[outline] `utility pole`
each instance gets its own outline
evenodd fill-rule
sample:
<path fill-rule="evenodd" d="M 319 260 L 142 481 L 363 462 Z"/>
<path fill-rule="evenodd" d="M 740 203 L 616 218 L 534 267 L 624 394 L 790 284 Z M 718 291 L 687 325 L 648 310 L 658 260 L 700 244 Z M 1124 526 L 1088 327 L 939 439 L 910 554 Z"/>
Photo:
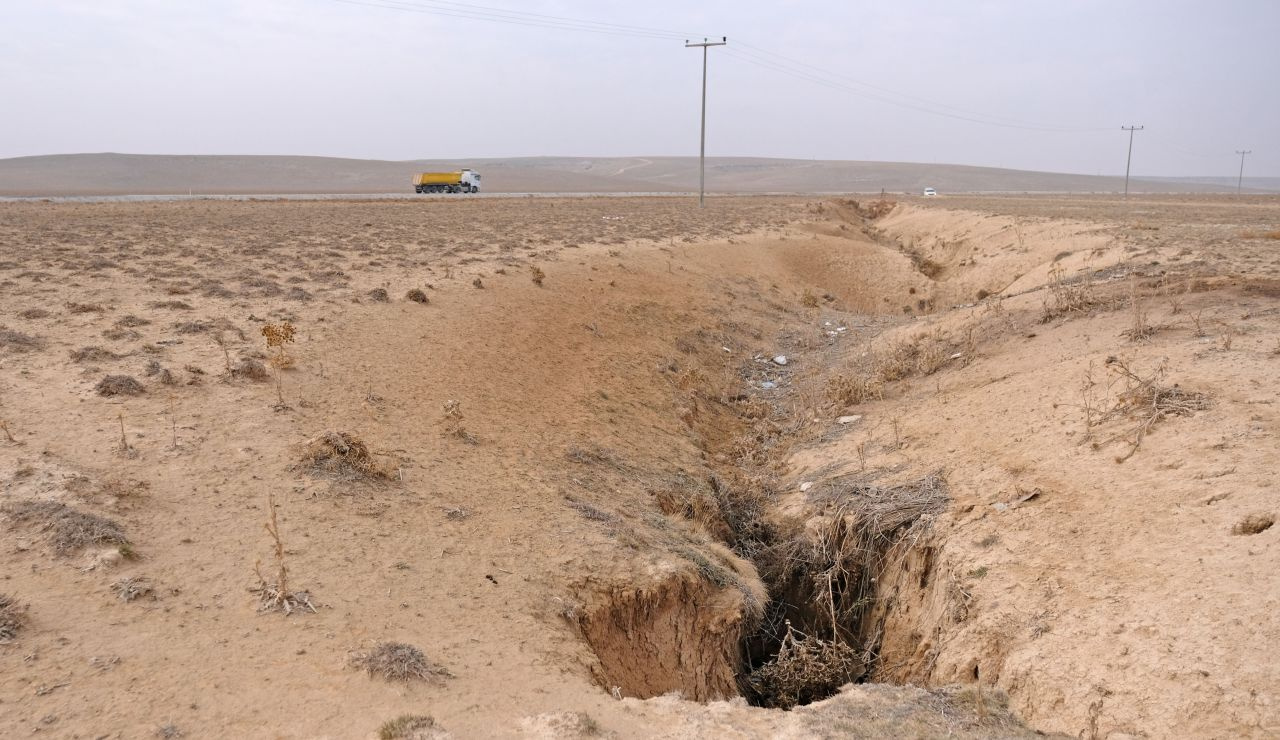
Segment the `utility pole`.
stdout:
<path fill-rule="evenodd" d="M 1245 155 L 1252 153 L 1251 150 L 1236 150 L 1235 154 L 1240 154 L 1241 160 L 1238 178 L 1237 191 L 1237 197 L 1241 194 L 1243 171 Z"/>
<path fill-rule="evenodd" d="M 1124 191 L 1124 196 L 1127 200 L 1132 150 L 1134 132 L 1138 130 L 1143 130 L 1145 126 L 1122 126 L 1121 129 L 1129 131 L 1130 134 L 1126 169 Z"/>
<path fill-rule="evenodd" d="M 703 51 L 702 93 L 701 112 L 700 157 L 699 164 L 699 208 L 705 207 L 705 157 L 706 111 L 706 92 L 708 47 L 727 45 L 727 37 L 722 37 L 722 42 L 710 42 L 704 37 L 704 41 L 691 43 L 686 40 L 686 48 L 701 47 Z"/>

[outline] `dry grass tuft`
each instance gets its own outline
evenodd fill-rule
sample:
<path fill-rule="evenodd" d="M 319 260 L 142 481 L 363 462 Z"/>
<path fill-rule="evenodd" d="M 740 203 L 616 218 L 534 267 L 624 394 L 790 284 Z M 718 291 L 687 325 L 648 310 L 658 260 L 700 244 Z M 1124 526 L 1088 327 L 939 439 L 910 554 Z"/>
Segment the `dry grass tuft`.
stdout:
<path fill-rule="evenodd" d="M 7 329 L 0 325 L 0 349 L 16 352 L 28 352 L 42 349 L 46 345 L 43 339 L 20 332 Z"/>
<path fill-rule="evenodd" d="M 145 390 L 144 386 L 131 376 L 123 375 L 107 375 L 94 387 L 98 395 L 108 397 L 122 395 L 135 396 L 143 394 Z"/>
<path fill-rule="evenodd" d="M 429 304 L 429 298 L 423 290 L 415 288 L 410 290 L 406 293 L 405 298 L 410 301 L 421 304 Z"/>
<path fill-rule="evenodd" d="M 752 672 L 746 679 L 747 688 L 753 695 L 755 704 L 771 708 L 788 709 L 823 699 L 835 694 L 841 686 L 861 678 L 866 672 L 866 665 L 855 649 L 841 641 L 828 641 L 812 636 L 805 636 L 793 628 L 788 619 L 781 649 L 774 659 Z"/>
<path fill-rule="evenodd" d="M 117 581 L 110 585 L 112 590 L 122 601 L 131 602 L 142 597 L 156 598 L 154 587 L 149 580 L 144 577 L 129 577 Z"/>
<path fill-rule="evenodd" d="M 1050 271 L 1047 287 L 1048 292 L 1042 308 L 1041 322 L 1046 323 L 1060 316 L 1084 312 L 1095 306 L 1098 302 L 1095 296 L 1090 272 L 1086 270 L 1080 279 L 1070 279 L 1059 265 L 1055 264 Z"/>
<path fill-rule="evenodd" d="M 47 535 L 49 543 L 58 554 L 66 554 L 92 544 L 110 544 L 120 546 L 123 552 L 130 544 L 121 526 L 115 521 L 93 514 L 82 512 L 58 502 L 44 500 L 8 504 L 0 508 L 14 523 L 34 526 Z"/>
<path fill-rule="evenodd" d="M 389 302 L 390 298 L 389 297 L 388 291 L 383 288 L 377 288 L 372 290 L 367 294 L 369 299 L 374 302 L 381 303 Z"/>
<path fill-rule="evenodd" d="M 269 379 L 270 375 L 263 363 L 256 359 L 252 358 L 243 358 L 240 362 L 231 367 L 230 373 L 233 378 L 242 378 L 257 381 L 265 381 Z"/>
<path fill-rule="evenodd" d="M 537 287 L 543 287 L 546 276 L 545 272 L 541 268 L 536 265 L 530 265 L 531 280 Z"/>
<path fill-rule="evenodd" d="M 430 661 L 422 651 L 413 645 L 395 642 L 380 642 L 370 649 L 353 653 L 350 659 L 351 665 L 366 672 L 371 676 L 378 676 L 389 681 L 408 681 L 419 680 L 433 682 L 452 676 L 448 670 Z"/>
<path fill-rule="evenodd" d="M 35 307 L 33 308 L 26 309 L 16 314 L 21 318 L 31 320 L 46 318 L 51 315 L 49 311 L 42 308 Z"/>
<path fill-rule="evenodd" d="M 827 381 L 826 396 L 841 406 L 851 406 L 870 401 L 883 399 L 886 384 L 913 376 L 926 376 L 938 372 L 950 361 L 952 347 L 948 338 L 940 332 L 931 332 L 867 351 L 862 359 L 846 372 L 835 375 Z"/>
<path fill-rule="evenodd" d="M 394 473 L 384 465 L 379 463 L 364 442 L 354 435 L 340 431 L 326 431 L 306 443 L 301 463 L 313 476 L 350 481 L 389 480 Z"/>
<path fill-rule="evenodd" d="M 118 360 L 125 356 L 97 346 L 88 346 L 77 350 L 73 350 L 69 353 L 73 362 L 102 362 Z"/>
<path fill-rule="evenodd" d="M 67 302 L 65 306 L 69 313 L 74 314 L 97 313 L 101 313 L 105 311 L 104 307 L 99 304 L 89 304 L 74 302 Z"/>
<path fill-rule="evenodd" d="M 17 634 L 25 625 L 27 621 L 26 613 L 27 609 L 26 605 L 20 604 L 14 597 L 0 593 L 0 645 L 9 642 L 16 638 Z"/>
<path fill-rule="evenodd" d="M 448 733 L 436 723 L 432 716 L 405 714 L 383 723 L 377 730 L 377 737 L 381 740 L 435 740 L 449 737 Z"/>
<path fill-rule="evenodd" d="M 115 326 L 123 328 L 134 328 L 151 324 L 150 320 L 130 314 L 115 320 Z"/>
<path fill-rule="evenodd" d="M 179 310 L 192 310 L 193 306 L 183 301 L 177 300 L 171 300 L 167 301 L 153 301 L 148 304 L 150 308 L 158 309 Z"/>
<path fill-rule="evenodd" d="M 1233 526 L 1232 533 L 1236 535 L 1253 535 L 1258 534 L 1272 527 L 1275 522 L 1275 515 L 1263 512 L 1257 512 L 1249 515 Z"/>

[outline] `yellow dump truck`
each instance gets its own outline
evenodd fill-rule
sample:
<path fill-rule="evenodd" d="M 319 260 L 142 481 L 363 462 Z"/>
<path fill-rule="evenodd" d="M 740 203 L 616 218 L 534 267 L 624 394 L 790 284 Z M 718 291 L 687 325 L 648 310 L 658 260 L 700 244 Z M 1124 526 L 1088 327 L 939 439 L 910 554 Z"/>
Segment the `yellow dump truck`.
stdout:
<path fill-rule="evenodd" d="M 472 169 L 463 169 L 458 171 L 448 172 L 437 172 L 419 173 L 414 176 L 413 182 L 415 193 L 479 193 L 481 176 Z"/>

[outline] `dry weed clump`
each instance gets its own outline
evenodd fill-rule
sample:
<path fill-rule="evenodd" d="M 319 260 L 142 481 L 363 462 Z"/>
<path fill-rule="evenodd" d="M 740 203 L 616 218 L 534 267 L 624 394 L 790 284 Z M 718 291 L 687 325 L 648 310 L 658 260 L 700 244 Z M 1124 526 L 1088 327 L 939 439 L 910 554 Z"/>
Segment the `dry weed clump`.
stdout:
<path fill-rule="evenodd" d="M 26 605 L 21 604 L 13 597 L 6 594 L 0 593 L 0 644 L 8 643 L 14 639 L 27 622 Z"/>
<path fill-rule="evenodd" d="M 913 376 L 926 376 L 937 372 L 949 362 L 952 354 L 949 339 L 941 333 L 934 332 L 867 351 L 861 362 L 848 372 L 835 375 L 828 381 L 826 392 L 829 399 L 843 406 L 857 405 L 869 401 L 883 399 L 885 387 L 889 383 Z"/>
<path fill-rule="evenodd" d="M 132 376 L 124 375 L 107 375 L 95 386 L 95 390 L 99 396 L 110 397 L 122 395 L 133 396 L 142 395 L 145 391 L 144 386 Z"/>
<path fill-rule="evenodd" d="M 367 295 L 370 300 L 377 303 L 384 303 L 389 302 L 390 298 L 387 290 L 383 288 L 377 288 L 370 291 Z"/>
<path fill-rule="evenodd" d="M 112 361 L 121 359 L 125 356 L 97 346 L 90 346 L 70 351 L 70 356 L 73 361 L 78 363 L 83 362 L 101 362 Z"/>
<path fill-rule="evenodd" d="M 453 398 L 444 402 L 442 422 L 444 427 L 443 433 L 447 436 L 456 438 L 473 445 L 479 444 L 479 438 L 466 430 L 463 424 L 464 418 L 461 408 L 461 402 Z"/>
<path fill-rule="evenodd" d="M 1076 280 L 1069 279 L 1062 267 L 1056 264 L 1050 270 L 1047 287 L 1048 293 L 1042 307 L 1041 323 L 1046 323 L 1060 316 L 1087 311 L 1097 304 L 1090 272 L 1086 270 L 1081 278 Z"/>
<path fill-rule="evenodd" d="M 435 682 L 452 676 L 448 670 L 430 661 L 420 649 L 412 645 L 396 642 L 379 642 L 370 649 L 356 652 L 351 655 L 350 662 L 352 666 L 365 671 L 372 677 L 377 676 L 389 681 L 412 681 L 417 680 Z"/>
<path fill-rule="evenodd" d="M 1258 534 L 1272 527 L 1275 522 L 1275 515 L 1263 512 L 1255 512 L 1247 516 L 1233 526 L 1232 533 L 1236 535 L 1253 535 Z"/>
<path fill-rule="evenodd" d="M 1124 462 L 1137 451 L 1146 435 L 1157 422 L 1172 416 L 1191 416 L 1197 411 L 1208 409 L 1211 405 L 1211 398 L 1205 393 L 1187 391 L 1175 384 L 1171 386 L 1164 385 L 1167 368 L 1163 363 L 1145 378 L 1118 357 L 1107 357 L 1106 368 L 1123 384 L 1112 400 L 1108 396 L 1112 382 L 1107 382 L 1102 399 L 1098 397 L 1098 384 L 1093 380 L 1091 367 L 1087 372 L 1082 391 L 1087 438 L 1096 450 L 1114 441 L 1124 441 L 1130 446 L 1127 452 L 1115 458 L 1116 462 Z M 1133 422 L 1123 430 L 1103 440 L 1094 439 L 1093 430 L 1100 425 L 1120 418 Z"/>
<path fill-rule="evenodd" d="M 530 265 L 531 280 L 537 287 L 543 287 L 545 278 L 546 276 L 544 271 L 536 265 Z"/>
<path fill-rule="evenodd" d="M 242 378 L 259 382 L 263 382 L 269 379 L 270 375 L 264 364 L 255 358 L 246 357 L 230 368 L 230 376 L 234 378 Z"/>
<path fill-rule="evenodd" d="M 788 619 L 781 648 L 774 659 L 753 671 L 746 679 L 746 685 L 756 705 L 785 710 L 832 696 L 845 684 L 855 681 L 866 674 L 866 665 L 855 648 L 839 640 L 826 641 L 815 636 L 806 636 L 794 629 Z"/>
<path fill-rule="evenodd" d="M 433 716 L 404 714 L 384 723 L 377 729 L 377 737 L 381 740 L 443 740 L 450 735 L 434 721 Z"/>
<path fill-rule="evenodd" d="M 93 514 L 82 512 L 59 502 L 43 500 L 19 502 L 0 507 L 13 523 L 34 526 L 47 535 L 49 543 L 58 554 L 67 554 L 93 544 L 110 544 L 120 547 L 122 553 L 130 553 L 130 543 L 120 525 L 115 521 Z"/>
<path fill-rule="evenodd" d="M 37 307 L 27 309 L 23 310 L 17 314 L 20 318 L 31 320 L 46 318 L 51 315 L 49 311 L 45 309 Z"/>
<path fill-rule="evenodd" d="M 111 584 L 111 589 L 121 601 L 131 602 L 139 598 L 146 597 L 155 598 L 155 590 L 153 584 L 144 577 L 129 577 L 117 581 Z"/>
<path fill-rule="evenodd" d="M 301 465 L 314 476 L 347 481 L 378 481 L 391 479 L 393 473 L 384 465 L 379 463 L 364 442 L 354 435 L 340 431 L 326 431 L 306 443 Z"/>
<path fill-rule="evenodd" d="M 285 561 L 285 550 L 280 532 L 274 494 L 268 494 L 269 520 L 264 526 L 273 541 L 273 554 L 277 567 L 277 577 L 275 581 L 267 581 L 261 571 L 261 560 L 255 562 L 254 571 L 259 581 L 259 585 L 250 591 L 259 595 L 259 611 L 282 611 L 287 617 L 295 611 L 308 610 L 313 613 L 317 612 L 308 591 L 293 591 L 289 588 L 287 567 Z"/>
<path fill-rule="evenodd" d="M 105 311 L 104 307 L 99 304 L 94 304 L 78 303 L 79 302 L 67 302 L 65 306 L 69 313 L 74 314 L 97 313 L 101 313 Z"/>
<path fill-rule="evenodd" d="M 429 297 L 427 295 L 423 290 L 415 288 L 408 291 L 405 297 L 409 301 L 425 305 L 430 303 Z"/>
<path fill-rule="evenodd" d="M 0 326 L 0 349 L 11 351 L 16 353 L 40 350 L 46 345 L 43 339 Z"/>

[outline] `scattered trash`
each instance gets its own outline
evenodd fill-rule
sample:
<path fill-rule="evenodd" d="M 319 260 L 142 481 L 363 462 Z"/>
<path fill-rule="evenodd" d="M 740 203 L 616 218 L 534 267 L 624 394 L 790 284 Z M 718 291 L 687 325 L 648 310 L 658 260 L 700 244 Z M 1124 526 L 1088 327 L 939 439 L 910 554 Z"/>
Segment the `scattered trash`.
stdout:
<path fill-rule="evenodd" d="M 776 382 L 772 381 L 763 381 L 759 384 L 761 388 L 767 390 L 771 389 L 775 389 L 777 386 Z"/>
<path fill-rule="evenodd" d="M 855 422 L 861 419 L 863 417 L 860 415 L 847 415 L 845 416 L 841 416 L 836 419 L 838 424 L 847 424 Z"/>
<path fill-rule="evenodd" d="M 993 508 L 997 511 L 1003 512 L 1009 508 L 1008 505 L 1002 502 L 997 502 L 992 504 Z"/>
<path fill-rule="evenodd" d="M 961 358 L 964 354 L 961 352 L 957 352 L 949 356 L 953 360 Z"/>
<path fill-rule="evenodd" d="M 1042 494 L 1042 488 L 1037 487 L 1025 493 L 1021 489 L 1017 489 L 1022 495 L 1015 499 L 1010 506 L 1012 508 L 1016 508 L 1021 504 L 1036 498 Z"/>
<path fill-rule="evenodd" d="M 848 327 L 842 326 L 836 328 L 837 333 L 842 333 L 848 330 Z"/>
<path fill-rule="evenodd" d="M 784 355 L 778 355 L 773 358 L 774 363 L 780 366 L 784 366 L 788 364 L 788 358 Z"/>
<path fill-rule="evenodd" d="M 805 492 L 809 490 L 814 484 L 814 483 L 810 481 L 800 483 L 799 489 L 801 492 Z"/>
<path fill-rule="evenodd" d="M 722 346 L 722 350 L 726 352 L 726 353 L 730 353 L 732 352 L 730 348 L 726 346 Z"/>

